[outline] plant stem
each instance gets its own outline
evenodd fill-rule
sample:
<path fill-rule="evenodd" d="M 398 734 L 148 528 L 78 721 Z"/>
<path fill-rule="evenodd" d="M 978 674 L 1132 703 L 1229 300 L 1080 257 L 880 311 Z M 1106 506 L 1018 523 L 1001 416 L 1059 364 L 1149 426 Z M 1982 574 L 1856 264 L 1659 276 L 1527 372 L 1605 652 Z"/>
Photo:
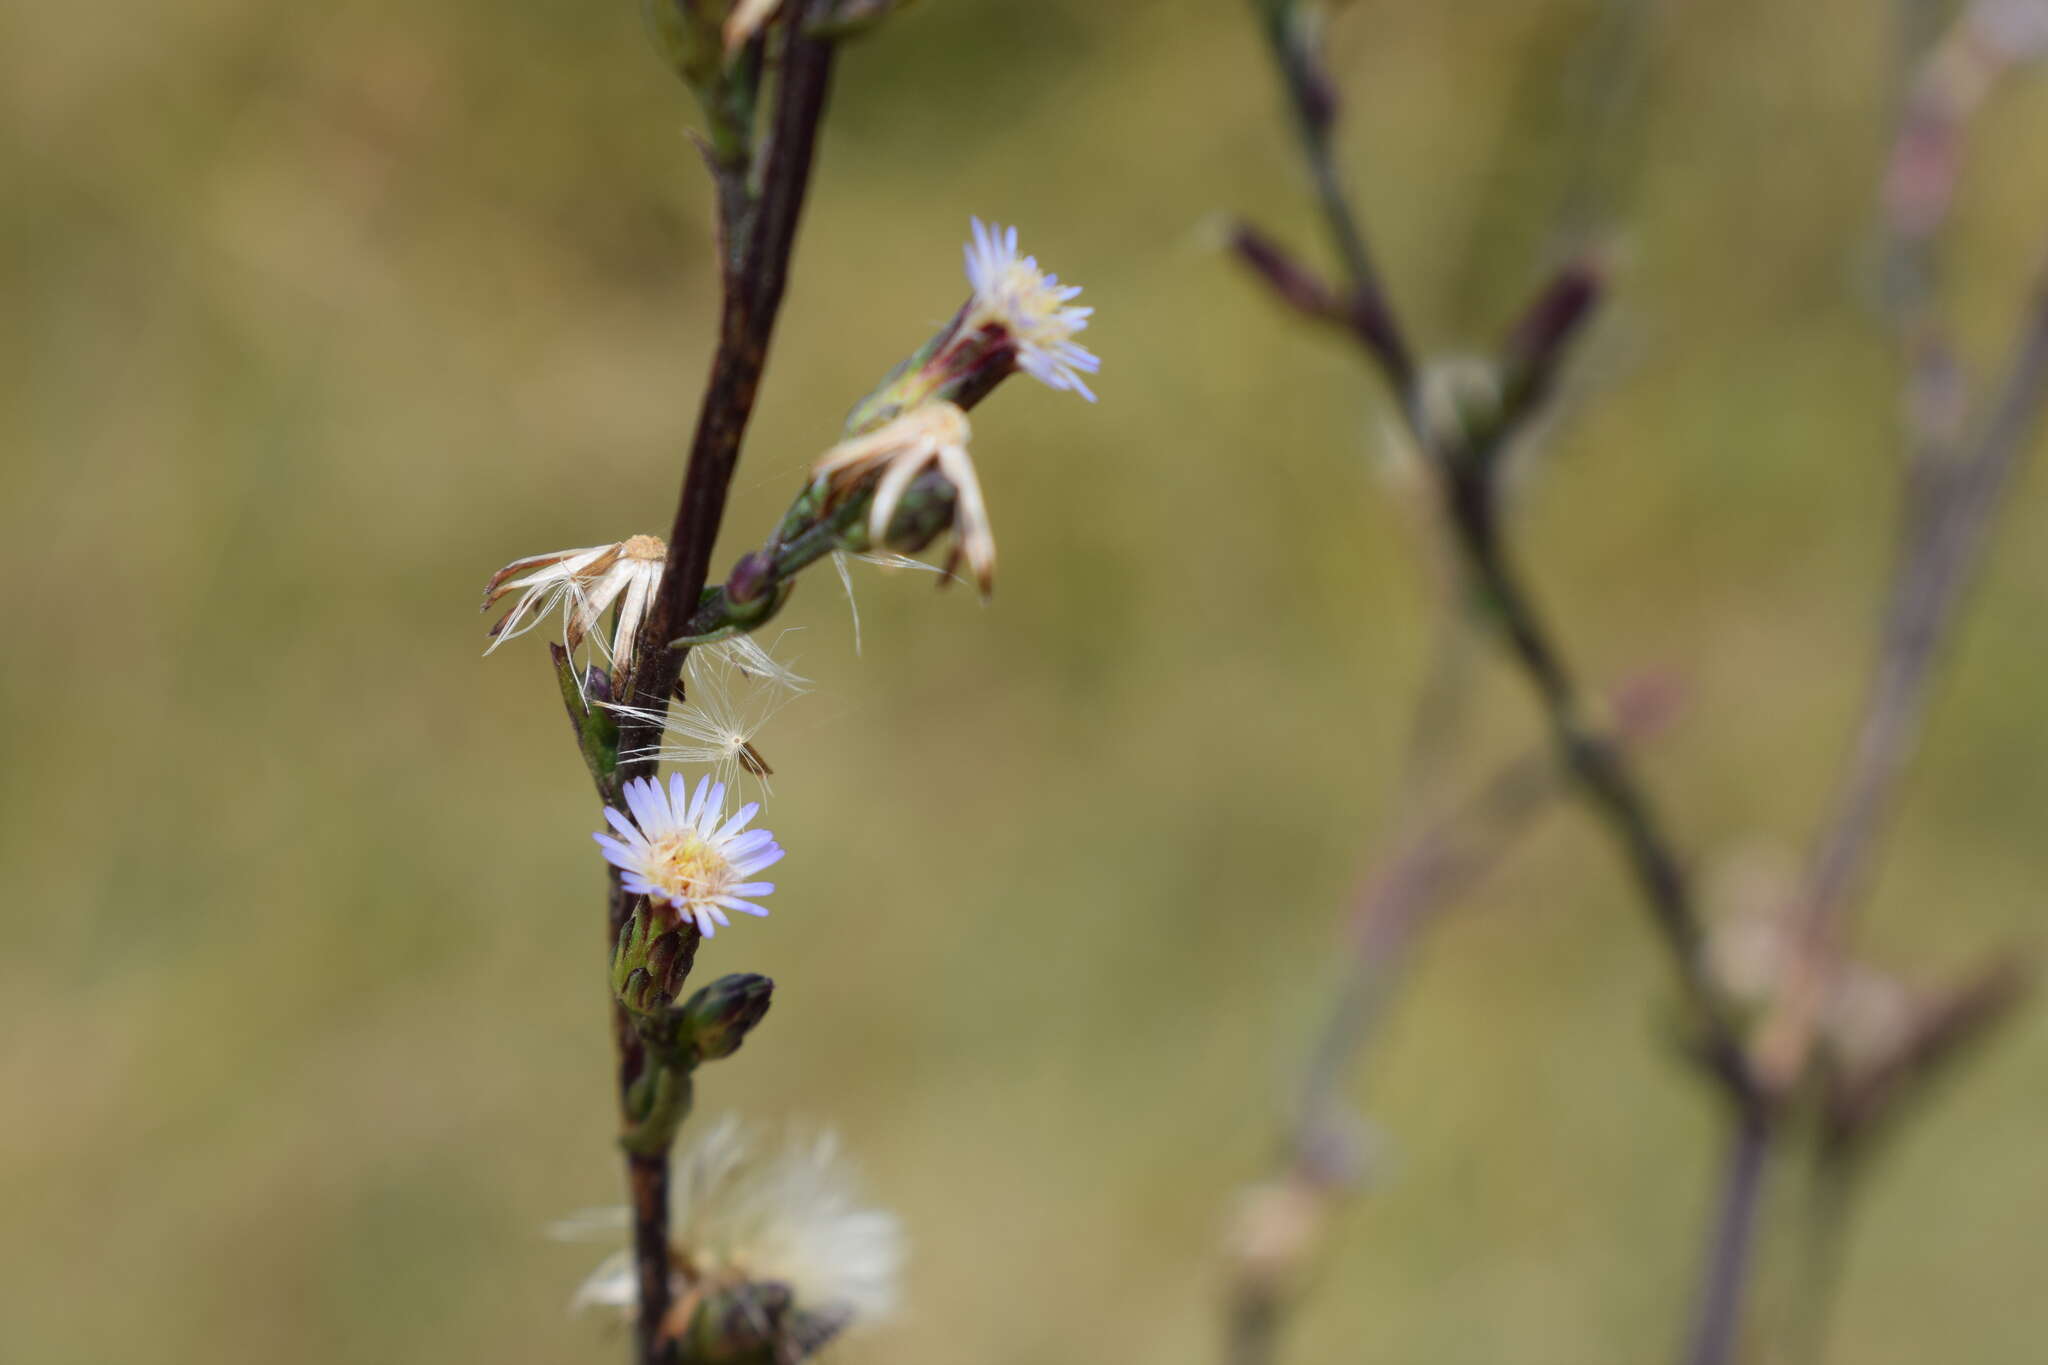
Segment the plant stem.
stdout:
<path fill-rule="evenodd" d="M 1330 98 L 1311 51 L 1283 20 L 1269 16 L 1267 27 L 1329 232 L 1338 243 L 1353 289 L 1349 327 L 1395 394 L 1411 434 L 1435 471 L 1468 580 L 1489 613 L 1493 626 L 1538 698 L 1560 758 L 1619 846 L 1674 965 L 1701 1034 L 1701 1048 L 1710 1070 L 1739 1102 L 1747 1098 L 1751 1081 L 1732 1013 L 1714 988 L 1702 960 L 1700 919 L 1681 862 L 1650 797 L 1611 742 L 1590 724 L 1582 694 L 1514 566 L 1499 532 L 1494 474 L 1497 456 L 1539 406 L 1534 400 L 1505 412 L 1491 428 L 1470 439 L 1450 440 L 1433 428 L 1424 407 L 1421 380 L 1393 307 L 1382 288 L 1361 228 L 1341 192 L 1331 153 Z M 1551 369 L 1578 318 L 1573 317 L 1552 341 L 1542 365 Z"/>
<path fill-rule="evenodd" d="M 745 171 L 722 171 L 718 177 L 721 222 L 739 228 L 738 239 L 722 256 L 723 292 L 720 331 L 671 528 L 663 576 L 634 648 L 640 664 L 626 684 L 631 704 L 645 714 L 661 715 L 680 675 L 686 651 L 669 647 L 678 624 L 687 621 L 704 588 L 746 427 L 753 409 L 784 290 L 832 73 L 833 45 L 803 34 L 804 5 L 798 4 L 782 22 L 775 105 L 760 166 L 758 195 L 749 189 Z M 668 1233 L 668 1156 L 664 1153 L 626 1157 L 640 1310 L 634 1333 L 634 1358 L 641 1365 L 663 1365 L 661 1330 L 671 1305 Z M 625 718 L 620 726 L 618 770 L 608 799 L 628 777 L 652 775 L 659 722 Z M 621 1104 L 649 1061 L 624 1009 L 613 1003 Z M 612 871 L 607 902 L 607 959 L 634 905 Z"/>
<path fill-rule="evenodd" d="M 1545 753 L 1510 762 L 1465 804 L 1410 834 L 1383 867 L 1359 887 L 1352 915 L 1353 956 L 1312 1045 L 1272 1180 L 1291 1184 L 1324 1204 L 1349 1184 L 1353 1142 L 1339 1114 L 1337 1094 L 1350 1062 L 1368 1044 L 1394 990 L 1413 942 L 1431 916 L 1472 888 L 1494 868 L 1556 790 L 1557 767 Z M 1270 1275 L 1241 1269 L 1232 1285 L 1227 1307 L 1226 1362 L 1230 1365 L 1270 1365 L 1287 1309 L 1285 1287 Z"/>
<path fill-rule="evenodd" d="M 1759 1211 L 1770 1144 L 1768 1127 L 1761 1105 L 1745 1105 L 1734 1126 L 1693 1320 L 1682 1355 L 1685 1365 L 1721 1365 L 1731 1359 L 1740 1335 L 1744 1294 L 1754 1258 Z"/>
<path fill-rule="evenodd" d="M 2048 400 L 2048 270 L 2044 273 L 2005 378 L 1975 447 L 1933 485 L 1938 504 L 1925 514 L 1925 529 L 1906 540 L 1907 556 L 1896 574 L 1868 703 L 1799 909 L 1796 953 L 1781 1006 L 1759 1041 L 1760 1067 L 1776 1089 L 1787 1089 L 1803 1074 L 1821 1010 L 1844 951 L 1848 913 L 1924 726 L 1931 685 L 1974 572 L 1980 563 L 2005 492 Z"/>

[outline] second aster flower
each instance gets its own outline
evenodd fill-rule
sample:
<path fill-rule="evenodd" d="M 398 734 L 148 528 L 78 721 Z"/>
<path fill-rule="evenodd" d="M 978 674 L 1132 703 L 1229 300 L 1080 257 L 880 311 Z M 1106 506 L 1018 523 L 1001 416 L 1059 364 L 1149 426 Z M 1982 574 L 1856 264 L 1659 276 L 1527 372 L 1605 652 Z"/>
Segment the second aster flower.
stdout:
<path fill-rule="evenodd" d="M 1081 376 L 1098 371 L 1100 359 L 1077 343 L 1073 337 L 1087 327 L 1093 308 L 1072 306 L 1070 301 L 1082 292 L 1078 286 L 1060 284 L 1058 276 L 1040 269 L 1035 258 L 1019 254 L 1017 229 L 990 225 L 973 219 L 972 240 L 965 249 L 966 273 L 974 292 L 961 331 L 966 334 L 992 328 L 1004 334 L 1014 348 L 1016 366 L 1053 389 L 1074 391 L 1092 402 L 1095 396 Z"/>
<path fill-rule="evenodd" d="M 944 398 L 969 408 L 1010 375 L 1021 371 L 1056 390 L 1074 391 L 1092 402 L 1095 397 L 1084 377 L 1100 370 L 1100 359 L 1075 339 L 1088 325 L 1094 309 L 1073 304 L 1081 289 L 1040 268 L 1035 258 L 1020 253 L 1016 228 L 988 225 L 975 218 L 964 255 L 971 295 L 945 327 L 853 410 L 848 426 L 858 434 L 896 415 Z"/>
<path fill-rule="evenodd" d="M 607 806 L 604 817 L 615 833 L 594 835 L 606 861 L 619 868 L 624 889 L 670 908 L 709 938 L 729 922 L 728 911 L 766 917 L 768 910 L 751 899 L 773 893 L 774 884 L 747 879 L 782 859 L 784 852 L 767 829 L 746 829 L 760 809 L 757 803 L 747 803 L 728 819 L 724 812 L 725 785 L 703 777 L 691 793 L 680 774 L 672 774 L 666 790 L 657 779 L 630 779 L 621 791 L 631 816 Z"/>

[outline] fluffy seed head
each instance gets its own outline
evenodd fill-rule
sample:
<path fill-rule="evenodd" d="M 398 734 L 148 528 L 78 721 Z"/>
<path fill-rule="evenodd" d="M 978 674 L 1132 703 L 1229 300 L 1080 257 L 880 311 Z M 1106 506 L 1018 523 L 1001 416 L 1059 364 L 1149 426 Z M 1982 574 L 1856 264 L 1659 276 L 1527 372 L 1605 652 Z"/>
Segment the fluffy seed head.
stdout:
<path fill-rule="evenodd" d="M 773 770 L 758 743 L 765 726 L 805 682 L 750 639 L 742 636 L 721 644 L 693 649 L 686 662 L 685 700 L 667 714 L 667 732 L 655 754 L 660 762 L 709 765 L 716 780 L 737 791 L 745 778 L 753 781 L 767 793 Z"/>
<path fill-rule="evenodd" d="M 744 1284 L 786 1285 L 799 1311 L 871 1324 L 894 1312 L 905 1249 L 899 1220 L 889 1212 L 861 1206 L 856 1182 L 833 1134 L 788 1133 L 776 1144 L 727 1115 L 676 1154 L 672 1170 L 670 1230 L 677 1299 Z M 630 1317 L 638 1301 L 631 1259 L 623 1251 L 603 1263 L 577 1291 L 575 1307 L 613 1308 Z M 578 1218 L 557 1227 L 563 1236 L 617 1235 L 626 1226 L 623 1212 Z"/>

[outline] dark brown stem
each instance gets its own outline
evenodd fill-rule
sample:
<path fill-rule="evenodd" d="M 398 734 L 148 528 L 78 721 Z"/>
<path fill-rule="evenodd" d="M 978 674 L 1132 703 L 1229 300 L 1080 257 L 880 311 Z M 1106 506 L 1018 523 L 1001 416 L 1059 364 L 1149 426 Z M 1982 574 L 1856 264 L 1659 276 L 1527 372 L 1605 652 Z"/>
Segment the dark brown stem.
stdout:
<path fill-rule="evenodd" d="M 748 235 L 727 266 L 720 334 L 670 534 L 665 572 L 637 643 L 636 656 L 644 660 L 633 688 L 635 707 L 659 714 L 679 677 L 686 650 L 669 647 L 678 624 L 690 618 L 704 587 L 743 437 L 752 412 L 787 279 L 796 230 L 809 183 L 818 128 L 829 89 L 833 52 L 830 42 L 806 37 L 794 26 L 788 31 L 779 73 L 776 103 L 758 200 L 744 217 Z M 649 749 L 655 723 L 641 720 L 622 727 L 620 751 L 627 755 Z M 621 774 L 631 776 L 653 771 L 652 757 L 621 761 Z M 743 183 L 730 178 L 719 186 L 722 197 L 748 193 Z"/>
<path fill-rule="evenodd" d="M 750 189 L 744 172 L 725 171 L 718 178 L 722 222 L 736 226 L 738 239 L 722 256 L 724 289 L 720 331 L 672 525 L 663 577 L 634 649 L 640 664 L 628 683 L 636 709 L 659 716 L 679 678 L 686 650 L 669 647 L 679 624 L 688 620 L 702 593 L 786 283 L 832 73 L 833 45 L 804 35 L 801 4 L 783 22 L 774 111 L 759 169 L 759 194 Z M 633 1334 L 638 1365 L 663 1365 L 662 1325 L 669 1314 L 668 1158 L 663 1154 L 627 1157 L 640 1311 Z M 658 722 L 626 718 L 620 727 L 617 782 L 654 773 Z M 647 1063 L 643 1047 L 622 1007 L 613 1005 L 622 1104 Z M 634 898 L 625 893 L 612 873 L 607 904 L 607 955 L 630 914 Z"/>
<path fill-rule="evenodd" d="M 1413 363 L 1364 233 L 1345 193 L 1335 159 L 1336 100 L 1307 27 L 1302 23 L 1297 5 L 1269 3 L 1265 8 L 1265 31 L 1287 95 L 1289 108 L 1312 179 L 1325 226 L 1343 264 L 1349 295 L 1346 306 L 1354 331 L 1374 355 L 1397 393 L 1407 396 L 1414 376 Z"/>

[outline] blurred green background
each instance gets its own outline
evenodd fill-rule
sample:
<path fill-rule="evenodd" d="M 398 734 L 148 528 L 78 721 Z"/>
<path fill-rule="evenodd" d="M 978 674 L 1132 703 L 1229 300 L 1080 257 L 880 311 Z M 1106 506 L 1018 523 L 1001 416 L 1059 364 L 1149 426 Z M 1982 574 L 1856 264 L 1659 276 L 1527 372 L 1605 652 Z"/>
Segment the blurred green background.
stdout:
<path fill-rule="evenodd" d="M 617 1198 L 591 802 L 536 638 L 482 661 L 478 587 L 507 558 L 665 528 L 712 327 L 707 188 L 685 135 L 694 113 L 651 56 L 632 3 L 274 6 L 241 0 L 0 12 L 0 501 L 11 642 L 1 659 L 0 1354 L 12 1361 L 604 1361 L 620 1348 L 564 1306 L 596 1252 L 546 1240 L 551 1219 Z M 759 538 L 851 401 L 957 305 L 968 215 L 1002 220 L 1097 306 L 1098 406 L 1018 382 L 976 414 L 977 451 L 1004 556 L 993 606 L 915 577 L 863 574 L 864 656 L 827 576 L 797 594 L 784 647 L 819 685 L 766 732 L 786 861 L 774 918 L 717 938 L 699 969 L 768 971 L 782 991 L 754 1044 L 704 1078 L 702 1108 L 833 1122 L 915 1239 L 906 1315 L 842 1350 L 846 1362 L 1188 1361 L 1214 1354 L 1223 1212 L 1268 1154 L 1276 1111 L 1336 970 L 1338 907 L 1398 821 L 1397 760 L 1428 650 L 1430 576 L 1383 468 L 1385 409 L 1342 344 L 1294 326 L 1216 253 L 1215 214 L 1247 211 L 1305 250 L 1321 245 L 1244 5 L 931 0 L 846 57 L 792 288 L 719 565 Z M 1811 834 L 1857 702 L 1892 524 L 1896 372 L 1872 299 L 1873 204 L 1896 59 L 1885 6 L 1664 5 L 1639 105 L 1610 149 L 1627 174 L 1616 292 L 1523 506 L 1525 552 L 1543 600 L 1593 679 L 1660 667 L 1688 680 L 1693 704 L 1645 765 L 1698 867 Z M 1571 1362 L 1657 1358 L 1675 1339 L 1717 1142 L 1709 1102 L 1668 1057 L 1665 967 L 1598 832 L 1561 810 L 1431 947 L 1358 1091 L 1392 1147 L 1375 1189 L 1349 1206 L 1290 1344 L 1296 1361 Z M 1338 29 L 1334 57 L 1352 104 L 1344 155 L 1403 307 L 1443 347 L 1483 343 L 1537 279 L 1585 106 L 1595 0 L 1364 0 Z M 1857 1229 L 1834 1358 L 1867 1364 L 2039 1358 L 2048 1016 L 2031 1013 L 1894 1150 Z M 2048 731 L 2039 721 L 2048 566 L 2041 479 L 2026 479 L 2006 522 L 1862 932 L 1877 961 L 1937 974 L 2037 927 Z M 2015 84 L 1974 134 L 1949 264 L 1973 360 L 2004 344 L 2048 225 L 2048 87 Z M 1519 686 L 1481 667 L 1473 771 L 1537 733 Z"/>

